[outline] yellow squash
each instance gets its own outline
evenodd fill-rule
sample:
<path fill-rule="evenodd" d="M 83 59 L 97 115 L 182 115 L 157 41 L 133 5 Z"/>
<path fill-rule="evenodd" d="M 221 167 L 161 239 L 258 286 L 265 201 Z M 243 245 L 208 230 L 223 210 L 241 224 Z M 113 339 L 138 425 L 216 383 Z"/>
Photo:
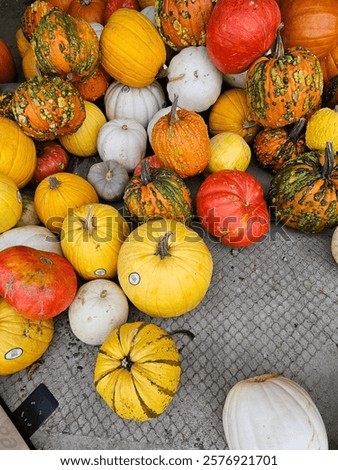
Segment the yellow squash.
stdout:
<path fill-rule="evenodd" d="M 210 139 L 211 155 L 206 171 L 211 173 L 227 169 L 230 170 L 236 170 L 245 171 L 249 166 L 251 159 L 251 149 L 243 137 L 233 132 L 222 132 L 217 134 Z"/>
<path fill-rule="evenodd" d="M 10 229 L 16 225 L 20 218 L 23 210 L 22 198 L 17 186 L 11 178 L 4 174 L 0 173 L 0 233 L 4 232 Z"/>

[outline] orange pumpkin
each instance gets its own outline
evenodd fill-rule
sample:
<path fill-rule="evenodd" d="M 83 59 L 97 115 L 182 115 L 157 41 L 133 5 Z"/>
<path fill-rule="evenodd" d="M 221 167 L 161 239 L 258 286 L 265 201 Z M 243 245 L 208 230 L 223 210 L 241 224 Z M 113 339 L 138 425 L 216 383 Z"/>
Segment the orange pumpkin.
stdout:
<path fill-rule="evenodd" d="M 106 4 L 106 0 L 72 0 L 68 7 L 67 12 L 69 14 L 76 17 L 80 17 L 84 19 L 89 23 L 92 22 L 96 22 L 103 25 L 103 15 L 105 8 Z"/>
<path fill-rule="evenodd" d="M 323 74 L 323 78 L 324 84 L 326 84 L 334 77 L 338 75 L 338 41 L 337 39 L 337 44 L 335 48 L 331 50 L 331 51 L 320 59 L 320 63 L 322 68 Z"/>
<path fill-rule="evenodd" d="M 110 77 L 101 65 L 100 65 L 92 76 L 82 81 L 74 82 L 74 84 L 84 100 L 93 102 L 100 98 L 104 96 L 109 86 L 111 80 Z"/>
<path fill-rule="evenodd" d="M 73 0 L 49 0 L 49 2 L 61 10 L 65 12 L 66 12 Z"/>
<path fill-rule="evenodd" d="M 37 0 L 32 3 L 26 7 L 22 16 L 21 17 L 21 28 L 25 37 L 30 41 L 32 38 L 33 32 L 35 28 L 40 22 L 42 17 L 50 11 L 55 8 L 49 1 Z"/>
<path fill-rule="evenodd" d="M 6 42 L 2 39 L 0 39 L 0 65 L 1 63 L 0 72 L 0 83 L 10 83 L 15 82 L 17 73 L 14 58 L 12 53 L 9 47 Z"/>

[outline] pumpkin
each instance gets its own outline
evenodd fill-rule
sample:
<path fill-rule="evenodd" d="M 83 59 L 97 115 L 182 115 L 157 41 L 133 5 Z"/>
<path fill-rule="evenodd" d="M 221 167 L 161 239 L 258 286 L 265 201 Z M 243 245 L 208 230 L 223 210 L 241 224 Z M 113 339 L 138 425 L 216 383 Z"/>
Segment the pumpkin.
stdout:
<path fill-rule="evenodd" d="M 0 233 L 4 232 L 14 227 L 20 218 L 22 211 L 22 200 L 20 192 L 17 186 L 13 180 L 8 176 L 0 172 L 0 211 L 1 215 L 0 222 Z"/>
<path fill-rule="evenodd" d="M 63 257 L 58 254 L 37 249 L 27 246 L 12 246 L 0 251 L 0 295 L 16 310 L 25 317 L 40 320 L 51 318 L 63 312 L 74 299 L 77 289 L 77 278 L 73 266 Z"/>
<path fill-rule="evenodd" d="M 0 299 L 0 375 L 9 375 L 18 372 L 31 365 L 42 357 L 42 356 L 48 348 L 53 338 L 54 330 L 53 319 L 39 320 L 33 320 L 25 318 L 21 315 L 3 299 Z"/>
<path fill-rule="evenodd" d="M 11 83 L 16 81 L 17 71 L 16 66 L 12 52 L 8 45 L 4 40 L 0 38 L 0 61 L 1 65 L 0 72 L 0 83 Z"/>
<path fill-rule="evenodd" d="M 20 227 L 28 225 L 39 225 L 40 221 L 36 213 L 36 211 L 34 205 L 34 197 L 33 195 L 28 193 L 26 194 L 22 193 L 24 194 L 21 194 L 22 204 L 22 212 L 20 217 L 17 223 L 16 222 L 16 227 Z"/>
<path fill-rule="evenodd" d="M 260 129 L 259 125 L 251 119 L 246 99 L 246 93 L 244 89 L 240 88 L 232 88 L 224 91 L 217 99 L 215 103 L 211 106 L 208 123 L 210 134 L 215 135 L 221 132 L 233 132 L 239 134 L 248 143 L 252 142 L 254 138 Z"/>
<path fill-rule="evenodd" d="M 140 175 L 142 166 L 144 160 L 147 160 L 149 163 L 149 169 L 154 168 L 161 168 L 162 166 L 161 162 L 159 160 L 156 155 L 153 155 L 145 157 L 144 158 L 140 160 L 140 161 L 136 166 L 133 173 L 135 175 Z"/>
<path fill-rule="evenodd" d="M 59 172 L 66 171 L 69 161 L 69 155 L 58 141 L 53 141 L 41 142 L 37 141 L 35 145 L 36 145 L 37 157 L 37 162 L 35 170 L 32 178 L 29 183 L 32 186 L 36 186 L 45 178 Z"/>
<path fill-rule="evenodd" d="M 210 173 L 226 169 L 232 170 L 236 169 L 244 172 L 249 166 L 251 159 L 251 151 L 250 147 L 244 139 L 240 135 L 233 132 L 222 132 L 217 134 L 210 139 L 211 153 L 211 157 L 205 171 Z"/>
<path fill-rule="evenodd" d="M 22 58 L 21 65 L 22 70 L 25 78 L 27 80 L 36 76 L 39 76 L 39 71 L 36 63 L 35 56 L 34 52 L 31 46 L 29 46 Z"/>
<path fill-rule="evenodd" d="M 338 224 L 338 201 L 337 197 L 338 176 L 337 172 L 338 156 L 333 154 L 332 143 L 328 142 L 324 152 L 314 150 L 302 153 L 288 161 L 280 168 L 271 181 L 268 196 L 271 205 L 274 209 L 277 218 L 281 220 L 285 225 L 304 232 L 315 233 Z"/>
<path fill-rule="evenodd" d="M 19 28 L 18 28 L 15 35 L 16 45 L 20 58 L 24 58 L 22 57 L 26 54 L 25 53 L 30 46 L 30 41 L 25 37 L 21 27 Z"/>
<path fill-rule="evenodd" d="M 319 58 L 323 57 L 331 51 L 337 44 L 338 32 L 338 16 L 337 5 L 334 0 L 319 0 L 315 3 L 310 0 L 298 0 L 295 2 L 292 0 L 281 0 L 280 7 L 282 18 L 284 25 L 282 32 L 282 37 L 284 45 L 288 48 L 298 46 L 302 46 L 308 49 Z"/>
<path fill-rule="evenodd" d="M 74 335 L 83 342 L 90 345 L 101 345 L 107 338 L 113 330 L 119 327 L 127 321 L 129 310 L 128 300 L 120 287 L 112 281 L 104 279 L 96 279 L 87 282 L 80 287 L 73 301 L 68 308 L 68 315 L 70 327 Z"/>
<path fill-rule="evenodd" d="M 223 74 L 223 79 L 226 84 L 233 88 L 240 88 L 244 89 L 245 87 L 245 81 L 247 70 L 244 71 L 244 72 L 232 74 Z"/>
<path fill-rule="evenodd" d="M 206 42 L 206 27 L 215 3 L 213 0 L 194 0 L 182 2 L 175 0 L 159 0 L 154 3 L 155 9 L 155 19 L 158 31 L 159 31 L 164 42 L 173 49 L 177 51 L 190 46 L 205 46 Z"/>
<path fill-rule="evenodd" d="M 328 440 L 325 426 L 321 416 L 314 402 L 306 390 L 293 380 L 278 374 L 263 374 L 238 381 L 227 394 L 223 410 L 223 425 L 226 439 L 230 450 L 238 449 L 267 450 L 295 450 L 328 449 Z"/>
<path fill-rule="evenodd" d="M 154 82 L 166 59 L 166 50 L 160 35 L 155 27 L 147 17 L 134 9 L 126 8 L 118 8 L 111 16 L 108 22 L 103 29 L 100 39 L 101 63 L 108 73 L 116 80 L 126 85 L 133 87 L 143 87 L 149 85 Z"/>
<path fill-rule="evenodd" d="M 31 225 L 24 225 L 26 226 L 15 227 L 1 234 L 0 235 L 0 251 L 8 247 L 21 245 L 30 247 L 44 251 L 56 253 L 62 256 L 62 252 L 60 242 L 56 236 L 50 230 L 43 226 Z"/>
<path fill-rule="evenodd" d="M 164 166 L 176 171 L 181 178 L 191 177 L 203 172 L 209 162 L 211 154 L 210 143 L 207 126 L 202 116 L 195 112 L 183 109 L 177 110 L 177 101 L 178 97 L 175 97 L 171 110 L 169 114 L 162 117 L 154 124 L 151 135 L 151 145 L 155 153 Z"/>
<path fill-rule="evenodd" d="M 0 93 L 0 117 L 4 117 L 9 119 L 14 120 L 14 116 L 12 110 L 12 100 L 14 95 L 14 91 L 8 91 Z"/>
<path fill-rule="evenodd" d="M 15 119 L 25 134 L 37 140 L 53 140 L 58 136 L 74 132 L 80 127 L 85 118 L 85 106 L 82 97 L 72 83 L 64 80 L 58 76 L 37 76 L 21 83 L 14 92 L 12 104 L 12 109 Z"/>
<path fill-rule="evenodd" d="M 85 179 L 78 175 L 66 172 L 61 172 L 45 178 L 40 182 L 35 191 L 34 196 L 34 203 L 37 214 L 43 224 L 53 232 L 60 233 L 63 220 L 69 211 L 76 208 L 89 203 L 94 203 L 98 202 L 98 196 L 93 186 Z"/>
<path fill-rule="evenodd" d="M 100 156 L 103 161 L 113 160 L 121 164 L 126 168 L 128 172 L 132 172 L 140 160 L 145 156 L 147 145 L 147 134 L 143 125 L 133 119 L 123 118 L 110 120 L 100 128 L 97 140 L 97 149 Z"/>
<path fill-rule="evenodd" d="M 292 126 L 290 131 L 288 127 L 276 128 L 265 128 L 258 132 L 254 139 L 253 146 L 254 153 L 257 160 L 262 167 L 273 173 L 277 172 L 284 162 L 307 150 L 307 147 L 305 143 L 305 137 L 302 131 L 305 124 L 305 119 L 302 118 Z"/>
<path fill-rule="evenodd" d="M 338 75 L 338 41 L 337 44 L 334 49 L 333 49 L 325 56 L 321 58 L 320 57 L 320 62 L 323 73 L 323 77 L 324 85 L 328 83 L 331 79 L 337 75 Z"/>
<path fill-rule="evenodd" d="M 256 60 L 250 67 L 246 76 L 246 89 L 247 102 L 252 119 L 265 127 L 282 127 L 295 122 L 302 117 L 307 118 L 320 107 L 323 88 L 323 75 L 318 58 L 307 49 L 300 46 L 285 50 L 281 41 L 279 29 L 274 53 L 271 57 L 263 56 Z"/>
<path fill-rule="evenodd" d="M 6 174 L 8 176 L 15 182 L 19 189 L 25 186 L 33 176 L 37 162 L 36 149 L 33 139 L 26 135 L 24 133 L 16 122 L 7 118 L 0 117 L 0 137 L 1 141 L 0 152 L 0 173 Z"/>
<path fill-rule="evenodd" d="M 80 17 L 87 21 L 88 23 L 92 22 L 96 22 L 102 24 L 103 24 L 103 17 L 104 11 L 106 7 L 106 0 L 72 0 L 70 4 L 67 9 L 67 13 L 75 17 Z"/>
<path fill-rule="evenodd" d="M 181 222 L 171 219 L 158 219 L 149 221 L 135 228 L 125 241 L 119 251 L 117 269 L 119 283 L 124 292 L 137 309 L 153 317 L 176 317 L 184 314 L 196 308 L 202 301 L 210 284 L 213 267 L 213 261 L 208 247 L 198 234 Z"/>
<path fill-rule="evenodd" d="M 257 59 L 267 52 L 273 43 L 276 37 L 277 29 L 281 22 L 281 16 L 279 8 L 275 0 L 261 0 L 257 3 L 250 0 L 218 0 L 211 13 L 206 29 L 206 45 L 210 58 L 219 70 L 226 74 L 236 74 L 244 72 Z"/>
<path fill-rule="evenodd" d="M 129 8 L 138 11 L 140 10 L 140 5 L 138 0 L 106 0 L 106 5 L 103 14 L 103 24 L 105 25 L 108 21 L 113 12 L 119 8 Z"/>
<path fill-rule="evenodd" d="M 97 143 L 98 135 L 101 128 L 107 121 L 105 116 L 97 104 L 88 101 L 84 101 L 85 111 L 86 116 L 81 126 L 74 133 L 65 135 L 60 135 L 59 140 L 63 147 L 69 152 L 74 155 L 82 157 L 90 157 L 98 153 Z"/>
<path fill-rule="evenodd" d="M 190 111 L 201 112 L 206 111 L 210 106 L 214 104 L 221 92 L 223 81 L 222 73 L 216 68 L 209 58 L 207 50 L 205 46 L 191 46 L 187 47 L 182 50 L 172 58 L 167 69 L 167 90 L 170 101 L 173 102 L 176 95 L 179 97 L 178 104 L 180 107 Z"/>
<path fill-rule="evenodd" d="M 328 83 L 324 85 L 322 101 L 322 107 L 327 107 L 331 109 L 335 109 L 336 106 L 338 106 L 338 72 L 337 75 L 330 79 Z"/>
<path fill-rule="evenodd" d="M 94 374 L 94 382 L 96 390 L 110 408 L 121 418 L 138 421 L 147 421 L 155 418 L 165 411 L 174 398 L 180 382 L 181 366 L 179 352 L 174 340 L 165 330 L 155 324 L 144 322 L 133 322 L 122 325 L 111 333 L 100 348 L 96 360 Z"/>
<path fill-rule="evenodd" d="M 74 82 L 75 86 L 83 98 L 84 100 L 93 102 L 104 96 L 109 86 L 110 82 L 110 78 L 101 65 L 100 64 L 92 76 L 82 81 Z"/>
<path fill-rule="evenodd" d="M 338 226 L 333 232 L 331 240 L 331 252 L 334 259 L 337 264 L 338 262 Z"/>
<path fill-rule="evenodd" d="M 61 10 L 65 12 L 66 12 L 70 4 L 73 0 L 48 0 L 49 2 Z"/>
<path fill-rule="evenodd" d="M 172 106 L 169 106 L 162 108 L 154 114 L 154 115 L 149 122 L 147 127 L 147 131 L 149 142 L 151 142 L 152 136 L 152 130 L 154 125 L 160 118 L 161 117 L 168 115 L 169 115 L 172 109 Z M 176 109 L 176 110 L 181 109 L 178 105 Z"/>
<path fill-rule="evenodd" d="M 155 12 L 155 8 L 154 5 L 150 5 L 140 10 L 140 12 L 149 18 L 156 28 Z M 165 46 L 168 47 L 170 46 Z"/>
<path fill-rule="evenodd" d="M 126 186 L 123 198 L 124 206 L 128 212 L 137 223 L 144 223 L 149 220 L 157 218 L 161 218 L 174 219 L 187 224 L 191 223 L 192 209 L 192 204 L 190 191 L 182 179 L 172 170 L 165 168 L 149 168 L 149 161 L 143 158 L 142 162 L 140 175 L 134 175 Z"/>
<path fill-rule="evenodd" d="M 331 141 L 333 146 L 334 153 L 338 152 L 338 106 L 336 106 L 335 110 L 328 108 L 322 108 L 316 111 L 310 118 L 306 125 L 305 138 L 306 144 L 310 149 L 324 151 L 327 141 Z"/>
<path fill-rule="evenodd" d="M 34 51 L 36 57 L 36 61 L 42 73 L 61 76 L 59 77 L 73 81 L 81 80 L 91 76 L 100 64 L 99 42 L 95 32 L 86 20 L 78 17 L 74 17 L 68 14 L 58 10 L 53 10 L 42 17 L 39 23 L 34 30 L 31 45 Z"/>
<path fill-rule="evenodd" d="M 108 88 L 104 98 L 105 113 L 109 120 L 126 118 L 136 120 L 146 128 L 153 115 L 166 105 L 166 100 L 164 92 L 161 85 L 156 81 L 145 87 L 136 88 L 127 86 L 117 81 L 113 81 Z"/>
<path fill-rule="evenodd" d="M 143 9 L 144 9 L 149 6 L 153 6 L 153 8 L 155 4 L 155 0 L 138 0 L 139 2 L 140 8 Z"/>
<path fill-rule="evenodd" d="M 122 244 L 129 233 L 129 227 L 123 216 L 113 207 L 108 204 L 86 204 L 69 212 L 62 225 L 61 240 L 61 245 L 64 255 L 70 262 L 81 277 L 86 280 L 90 280 L 98 278 L 112 278 L 116 275 L 117 269 L 117 257 Z"/>
<path fill-rule="evenodd" d="M 115 201 L 122 200 L 125 188 L 129 180 L 129 176 L 125 167 L 119 163 L 109 159 L 108 161 L 95 163 L 90 168 L 87 177 L 88 181 L 92 184 L 100 198 L 106 201 Z"/>
<path fill-rule="evenodd" d="M 100 39 L 100 37 L 104 27 L 104 25 L 100 23 L 94 22 L 89 22 L 90 25 L 94 30 L 98 38 L 99 41 Z"/>
<path fill-rule="evenodd" d="M 222 170 L 210 174 L 199 187 L 196 196 L 196 211 L 200 219 L 202 227 L 224 244 L 234 248 L 246 247 L 258 242 L 266 235 L 269 229 L 269 214 L 262 187 L 258 180 L 252 174 L 237 170 Z"/>
<path fill-rule="evenodd" d="M 25 37 L 29 42 L 32 38 L 33 32 L 35 28 L 40 22 L 42 17 L 55 8 L 53 4 L 48 1 L 36 0 L 29 4 L 25 9 L 21 17 L 21 28 Z"/>

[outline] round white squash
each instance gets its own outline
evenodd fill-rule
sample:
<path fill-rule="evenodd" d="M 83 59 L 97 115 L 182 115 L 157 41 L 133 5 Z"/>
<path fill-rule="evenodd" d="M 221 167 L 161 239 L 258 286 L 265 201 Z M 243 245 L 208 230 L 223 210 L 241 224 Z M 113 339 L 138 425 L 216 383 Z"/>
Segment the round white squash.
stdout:
<path fill-rule="evenodd" d="M 183 49 L 171 59 L 167 71 L 167 90 L 170 101 L 173 102 L 175 95 L 178 95 L 178 104 L 180 107 L 190 111 L 199 112 L 206 111 L 217 99 L 220 95 L 223 81 L 223 75 L 215 66 L 212 62 L 205 46 L 191 46 Z"/>
<path fill-rule="evenodd" d="M 332 255 L 337 264 L 338 262 L 338 227 L 336 227 L 333 233 L 331 241 L 331 249 Z"/>
<path fill-rule="evenodd" d="M 145 87 L 138 88 L 125 85 L 117 81 L 113 81 L 109 86 L 105 94 L 104 99 L 105 113 L 109 120 L 127 118 L 134 119 L 146 128 L 150 120 L 156 112 L 166 105 L 165 94 L 160 84 L 156 81 Z"/>
<path fill-rule="evenodd" d="M 226 398 L 223 411 L 223 426 L 227 442 L 230 450 L 293 450 L 328 449 L 328 442 L 326 429 L 319 411 L 308 393 L 298 384 L 292 380 L 277 374 L 265 374 L 246 379 L 239 382 L 232 387 Z"/>
<path fill-rule="evenodd" d="M 96 22 L 89 22 L 90 26 L 93 28 L 98 39 L 99 40 L 100 40 L 101 34 L 103 30 L 104 26 L 100 23 Z"/>
<path fill-rule="evenodd" d="M 24 225 L 26 226 L 15 227 L 1 234 L 0 235 L 0 251 L 6 248 L 21 245 L 26 246 L 45 251 L 56 253 L 63 256 L 60 242 L 56 236 L 47 228 L 43 226 L 31 225 Z"/>
<path fill-rule="evenodd" d="M 90 345 L 101 345 L 113 330 L 126 323 L 129 311 L 129 306 L 127 298 L 120 287 L 112 281 L 103 279 L 95 279 L 84 284 L 79 288 L 75 298 L 69 307 L 68 312 L 69 321 L 71 329 L 74 335 L 83 342 Z"/>
<path fill-rule="evenodd" d="M 98 134 L 97 143 L 97 148 L 99 155 L 103 161 L 113 160 L 124 166 L 128 172 L 132 172 L 135 168 L 138 162 L 145 156 L 147 144 L 147 133 L 145 129 L 140 123 L 133 119 L 116 119 L 110 120 L 101 127 Z"/>

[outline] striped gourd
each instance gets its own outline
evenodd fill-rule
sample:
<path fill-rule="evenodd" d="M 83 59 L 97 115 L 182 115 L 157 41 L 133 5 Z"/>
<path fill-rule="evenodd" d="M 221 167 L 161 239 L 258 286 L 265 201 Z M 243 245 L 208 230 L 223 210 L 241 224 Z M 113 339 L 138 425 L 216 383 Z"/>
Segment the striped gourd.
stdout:
<path fill-rule="evenodd" d="M 284 163 L 271 181 L 268 196 L 271 205 L 276 212 L 276 217 L 286 225 L 304 232 L 319 232 L 327 228 L 338 225 L 338 196 L 337 192 L 338 184 L 338 155 L 334 156 L 332 144 L 328 143 L 324 152 L 314 151 L 304 152 Z"/>
<path fill-rule="evenodd" d="M 113 411 L 122 418 L 139 421 L 147 421 L 160 415 L 170 404 L 179 386 L 181 370 L 179 353 L 174 340 L 168 333 L 155 324 L 143 322 L 124 323 L 112 332 L 99 349 L 94 374 L 94 382 L 97 391 Z"/>
<path fill-rule="evenodd" d="M 177 173 L 172 170 L 165 168 L 149 168 L 149 160 L 142 159 L 141 175 L 134 175 L 126 186 L 123 199 L 125 208 L 138 223 L 143 223 L 150 219 L 161 218 L 166 218 L 178 220 L 184 223 L 189 223 L 191 218 L 192 204 L 190 192 L 183 180 Z"/>

